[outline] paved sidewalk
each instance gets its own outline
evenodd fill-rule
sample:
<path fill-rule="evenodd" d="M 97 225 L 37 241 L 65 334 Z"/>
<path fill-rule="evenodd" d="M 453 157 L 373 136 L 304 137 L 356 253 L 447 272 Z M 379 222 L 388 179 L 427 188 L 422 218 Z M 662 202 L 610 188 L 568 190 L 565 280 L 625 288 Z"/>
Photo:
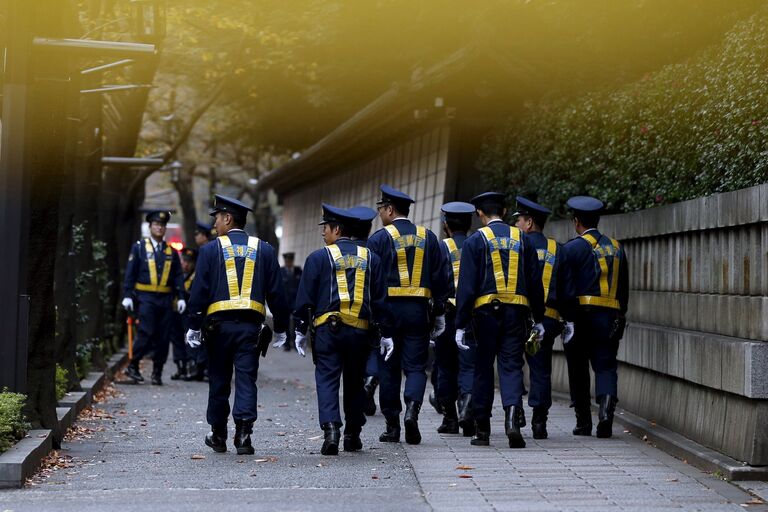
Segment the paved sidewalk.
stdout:
<path fill-rule="evenodd" d="M 81 436 L 65 444 L 60 454 L 68 464 L 22 490 L 0 492 L 0 510 L 40 512 L 51 511 L 192 511 L 267 510 L 273 511 L 446 510 L 766 510 L 760 505 L 741 507 L 753 497 L 734 486 L 700 472 L 620 431 L 612 441 L 572 437 L 572 414 L 561 402 L 555 405 L 550 424 L 550 439 L 538 442 L 529 438 L 526 450 L 509 450 L 502 432 L 502 411 L 495 411 L 491 448 L 470 447 L 468 438 L 437 435 L 438 415 L 427 405 L 422 410 L 423 443 L 418 446 L 383 444 L 376 441 L 384 426 L 381 415 L 374 416 L 363 431 L 364 451 L 327 458 L 318 454 L 322 440 L 317 417 L 311 360 L 272 350 L 259 375 L 260 413 L 254 436 L 256 455 L 215 454 L 201 442 L 209 427 L 205 424 L 206 383 L 170 382 L 167 369 L 165 387 L 123 385 L 118 388 L 122 394 L 97 407 L 98 414 L 79 423 Z"/>

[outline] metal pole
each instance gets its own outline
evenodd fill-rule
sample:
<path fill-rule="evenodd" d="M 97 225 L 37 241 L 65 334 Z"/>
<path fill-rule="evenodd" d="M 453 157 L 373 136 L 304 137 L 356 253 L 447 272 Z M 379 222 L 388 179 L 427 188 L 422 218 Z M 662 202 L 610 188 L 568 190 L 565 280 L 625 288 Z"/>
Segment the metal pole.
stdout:
<path fill-rule="evenodd" d="M 29 66 L 32 36 L 32 11 L 27 0 L 8 0 L 7 23 L 9 30 L 6 49 L 3 92 L 2 131 L 0 142 L 0 224 L 3 228 L 5 249 L 0 251 L 0 342 L 0 389 L 7 387 L 13 391 L 24 392 L 26 388 L 26 363 L 28 347 L 28 325 L 29 299 L 26 293 L 26 274 L 25 257 L 27 241 L 27 223 L 29 219 L 29 187 L 25 173 L 26 157 L 27 101 L 30 72 Z"/>

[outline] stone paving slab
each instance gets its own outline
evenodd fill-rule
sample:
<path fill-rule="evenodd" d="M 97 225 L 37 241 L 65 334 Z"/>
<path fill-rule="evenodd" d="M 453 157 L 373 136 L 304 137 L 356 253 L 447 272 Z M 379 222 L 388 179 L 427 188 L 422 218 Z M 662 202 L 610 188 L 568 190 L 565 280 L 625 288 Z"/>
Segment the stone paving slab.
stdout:
<path fill-rule="evenodd" d="M 321 433 L 318 423 L 311 360 L 273 350 L 263 362 L 259 378 L 260 416 L 254 435 L 255 456 L 238 456 L 233 453 L 215 454 L 203 445 L 207 384 L 169 381 L 170 367 L 166 372 L 166 387 L 144 385 L 119 387 L 121 395 L 98 407 L 104 413 L 77 424 L 89 429 L 84 436 L 66 443 L 60 454 L 70 458 L 71 465 L 21 490 L 0 493 L 0 510 L 19 512 L 93 512 L 112 509 L 123 511 L 239 512 L 243 510 L 355 512 L 368 509 L 379 511 L 498 511 L 707 510 L 767 510 L 759 505 L 740 506 L 752 498 L 747 492 L 686 465 L 619 429 L 612 440 L 572 437 L 572 411 L 558 401 L 551 414 L 550 440 L 534 441 L 526 428 L 528 449 L 510 450 L 502 433 L 503 412 L 495 409 L 491 448 L 471 447 L 468 438 L 435 433 L 439 418 L 428 406 L 422 409 L 422 445 L 381 444 L 376 440 L 384 425 L 380 414 L 370 419 L 363 433 L 364 451 L 330 458 L 319 455 Z M 473 466 L 472 470 L 455 469 L 460 465 Z"/>

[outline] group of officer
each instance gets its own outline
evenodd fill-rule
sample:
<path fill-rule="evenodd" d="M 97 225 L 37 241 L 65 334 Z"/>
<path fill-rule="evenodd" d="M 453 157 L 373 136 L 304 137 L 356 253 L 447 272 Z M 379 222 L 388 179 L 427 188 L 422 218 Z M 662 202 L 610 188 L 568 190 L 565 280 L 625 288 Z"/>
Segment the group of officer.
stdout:
<path fill-rule="evenodd" d="M 599 407 L 597 437 L 610 437 L 617 396 L 616 353 L 624 329 L 628 292 L 626 255 L 620 243 L 597 231 L 603 202 L 583 195 L 568 200 L 577 236 L 563 246 L 541 233 L 550 210 L 526 198 L 518 197 L 512 227 L 506 221 L 505 195 L 489 191 L 464 202 L 447 203 L 440 208 L 444 239 L 407 219 L 414 200 L 403 192 L 383 184 L 376 210 L 363 206 L 343 209 L 323 203 L 320 225 L 325 246 L 309 255 L 300 274 L 295 300 L 289 304 L 274 248 L 243 230 L 250 207 L 234 199 L 217 195 L 211 213 L 218 238 L 200 248 L 189 297 L 178 295 L 177 312 L 185 315 L 187 347 L 197 349 L 205 342 L 210 383 L 207 417 L 211 429 L 204 442 L 217 452 L 226 451 L 231 383 L 234 368 L 236 392 L 232 412 L 236 427 L 234 445 L 239 455 L 254 453 L 250 438 L 257 415 L 257 375 L 260 355 L 264 355 L 273 332 L 264 326 L 268 306 L 273 316 L 274 347 L 287 347 L 289 322 L 295 322 L 295 348 L 303 357 L 310 348 L 315 366 L 320 428 L 325 432 L 321 453 L 329 455 L 362 449 L 361 430 L 376 408 L 373 395 L 378 385 L 380 409 L 387 423 L 380 442 L 400 442 L 402 405 L 405 442 L 420 444 L 419 414 L 426 392 L 430 345 L 434 347 L 435 404 L 443 416 L 438 432 L 471 436 L 471 445 L 490 445 L 495 362 L 504 413 L 504 429 L 511 449 L 526 446 L 521 430 L 525 425 L 523 367 L 527 360 L 530 373 L 528 404 L 533 410 L 531 424 L 534 439 L 545 439 L 551 398 L 552 345 L 560 334 L 566 353 L 572 406 L 576 413 L 575 435 L 592 435 L 589 364 L 595 372 L 595 394 Z M 126 278 L 126 292 L 136 294 L 151 323 L 162 314 L 151 309 L 173 291 L 166 274 L 166 260 L 173 277 L 174 259 L 154 237 L 154 219 L 148 218 L 153 238 L 136 243 Z M 135 356 L 126 372 L 139 378 L 137 360 L 146 353 L 153 333 L 141 328 Z M 154 379 L 168 351 L 155 349 Z M 385 227 L 369 236 L 376 215 Z M 483 227 L 469 235 L 474 215 Z M 343 421 L 338 398 L 343 379 Z M 182 278 L 173 281 L 178 292 L 184 287 Z"/>

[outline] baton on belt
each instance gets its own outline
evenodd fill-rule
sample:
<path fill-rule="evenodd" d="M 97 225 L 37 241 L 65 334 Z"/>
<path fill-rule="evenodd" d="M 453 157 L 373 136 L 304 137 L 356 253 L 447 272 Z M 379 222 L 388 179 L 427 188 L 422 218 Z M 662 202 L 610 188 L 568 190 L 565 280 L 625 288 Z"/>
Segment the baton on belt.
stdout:
<path fill-rule="evenodd" d="M 127 322 L 128 336 L 128 356 L 129 360 L 133 361 L 133 331 L 134 319 L 133 315 L 129 312 L 126 322 Z"/>

